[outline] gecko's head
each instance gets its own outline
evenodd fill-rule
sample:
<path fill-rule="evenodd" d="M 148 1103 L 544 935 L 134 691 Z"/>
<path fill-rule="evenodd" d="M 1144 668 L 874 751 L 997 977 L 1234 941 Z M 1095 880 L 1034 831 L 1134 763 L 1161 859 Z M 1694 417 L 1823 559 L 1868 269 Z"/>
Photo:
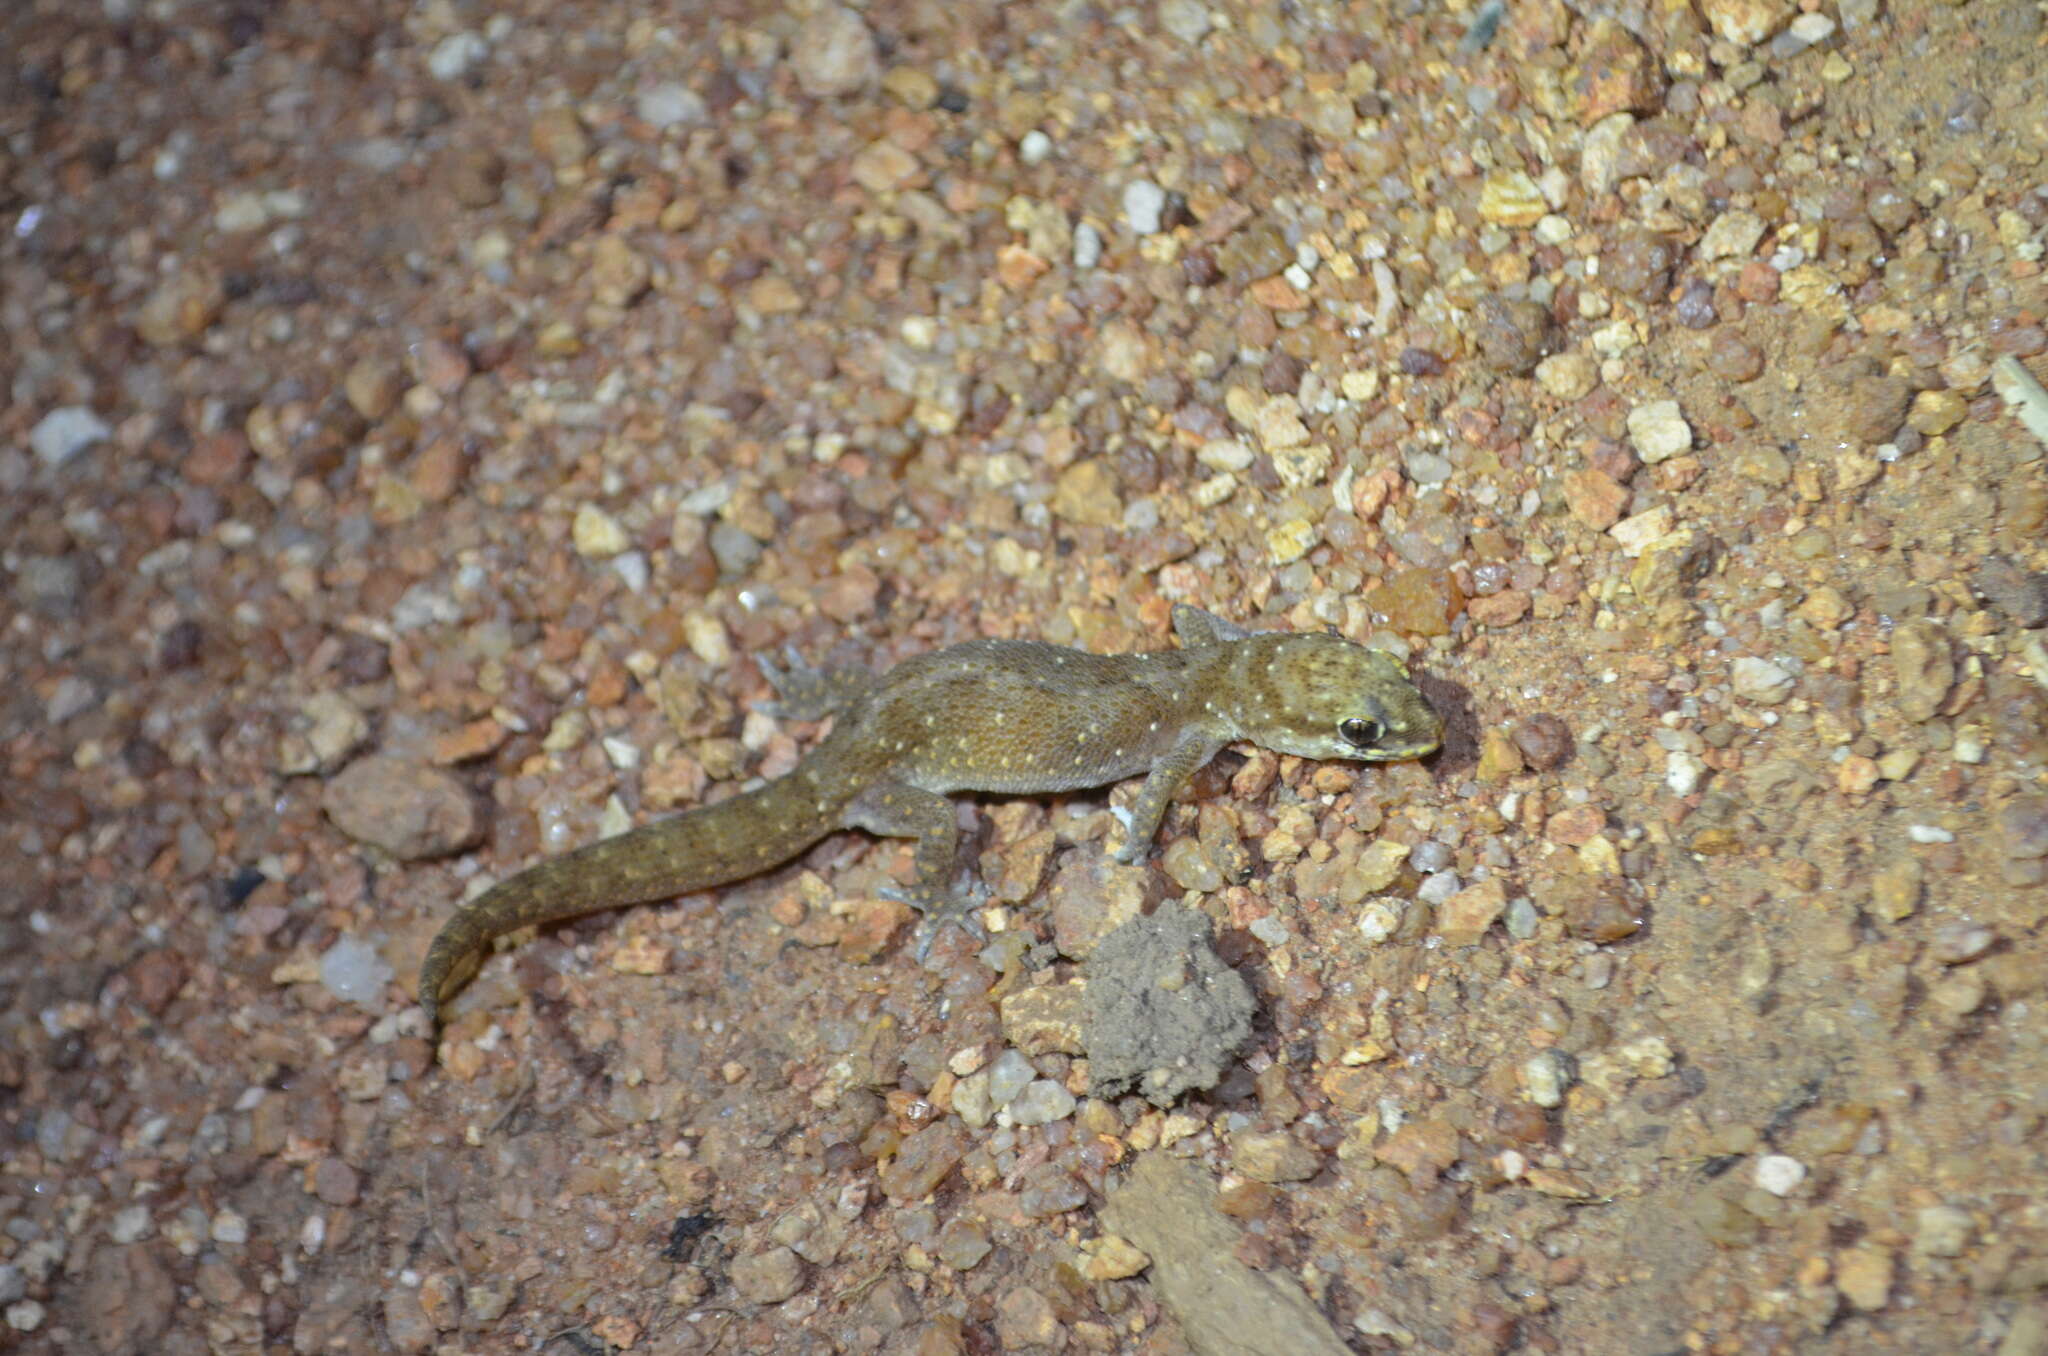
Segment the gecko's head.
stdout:
<path fill-rule="evenodd" d="M 1295 633 L 1265 637 L 1244 652 L 1245 671 L 1237 717 L 1243 737 L 1277 751 L 1310 758 L 1394 761 L 1419 757 L 1436 750 L 1442 739 L 1442 723 L 1395 656 L 1332 636 Z"/>

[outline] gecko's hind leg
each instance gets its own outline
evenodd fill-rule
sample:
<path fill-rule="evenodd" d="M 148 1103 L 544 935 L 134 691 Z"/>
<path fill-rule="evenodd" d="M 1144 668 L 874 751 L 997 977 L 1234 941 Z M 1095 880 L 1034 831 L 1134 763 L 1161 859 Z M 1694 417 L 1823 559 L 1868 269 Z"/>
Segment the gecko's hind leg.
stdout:
<path fill-rule="evenodd" d="M 988 939 L 976 912 L 987 899 L 986 889 L 960 894 L 951 885 L 958 858 L 958 835 L 953 802 L 945 796 L 893 780 L 868 787 L 849 809 L 847 823 L 881 836 L 916 838 L 915 883 L 907 888 L 885 887 L 880 895 L 907 904 L 925 916 L 917 954 L 922 962 L 940 928 L 955 923 L 982 942 Z"/>
<path fill-rule="evenodd" d="M 792 646 L 785 646 L 781 665 L 756 655 L 756 663 L 777 693 L 777 699 L 761 706 L 766 713 L 785 719 L 817 720 L 844 710 L 873 686 L 874 675 L 863 669 L 848 667 L 818 668 L 809 664 Z"/>

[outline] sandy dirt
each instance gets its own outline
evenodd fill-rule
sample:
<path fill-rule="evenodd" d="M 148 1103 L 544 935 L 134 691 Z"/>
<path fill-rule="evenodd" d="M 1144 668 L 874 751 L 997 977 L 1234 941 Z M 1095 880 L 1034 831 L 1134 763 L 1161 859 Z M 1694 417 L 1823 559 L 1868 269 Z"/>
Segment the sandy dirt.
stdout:
<path fill-rule="evenodd" d="M 1280 1349 L 1476 1353 L 2048 1353 L 2048 401 L 2026 385 L 2048 375 L 2048 30 L 2035 0 L 1158 4 L 617 4 L 586 0 L 10 0 L 0 17 L 0 1350 L 57 1353 L 1214 1352 L 1235 1342 L 1215 1295 L 1263 1296 Z M 542 856 L 789 770 L 821 727 L 768 715 L 757 654 L 875 665 L 981 634 L 1116 650 L 1165 647 L 1177 600 L 1259 627 L 1326 628 L 1406 654 L 1452 730 L 1433 759 L 1368 769 L 1233 750 L 1199 776 L 1142 869 L 1107 861 L 1113 792 L 961 805 L 992 941 L 946 934 L 920 962 L 905 912 L 878 893 L 909 873 L 908 845 L 848 833 L 741 887 L 514 937 L 431 1033 L 410 991 L 426 943 L 459 900 Z M 1197 907 L 1256 1002 L 1215 1084 L 1170 1103 L 1097 1095 L 1076 1025 L 1096 941 L 1169 899 Z"/>

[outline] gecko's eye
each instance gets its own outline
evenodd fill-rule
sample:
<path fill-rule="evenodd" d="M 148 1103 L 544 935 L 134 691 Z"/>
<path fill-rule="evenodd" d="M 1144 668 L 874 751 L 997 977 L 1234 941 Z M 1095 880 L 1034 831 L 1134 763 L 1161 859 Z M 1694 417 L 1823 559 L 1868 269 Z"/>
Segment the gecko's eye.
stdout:
<path fill-rule="evenodd" d="M 1379 722 L 1359 717 L 1350 717 L 1339 722 L 1339 733 L 1349 743 L 1360 748 L 1370 748 L 1377 745 L 1382 736 L 1383 730 Z"/>

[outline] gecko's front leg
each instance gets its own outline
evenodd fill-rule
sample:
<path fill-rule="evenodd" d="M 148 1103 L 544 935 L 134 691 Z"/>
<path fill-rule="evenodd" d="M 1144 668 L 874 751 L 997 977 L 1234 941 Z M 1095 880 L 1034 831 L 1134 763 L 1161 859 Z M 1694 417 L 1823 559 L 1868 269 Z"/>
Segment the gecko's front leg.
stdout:
<path fill-rule="evenodd" d="M 1223 745 L 1206 732 L 1190 731 L 1183 735 L 1167 753 L 1154 763 L 1132 806 L 1117 813 L 1126 830 L 1126 841 L 1113 854 L 1121 862 L 1134 863 L 1142 859 L 1153 841 L 1173 796 L 1182 788 L 1193 774 L 1215 756 Z"/>

